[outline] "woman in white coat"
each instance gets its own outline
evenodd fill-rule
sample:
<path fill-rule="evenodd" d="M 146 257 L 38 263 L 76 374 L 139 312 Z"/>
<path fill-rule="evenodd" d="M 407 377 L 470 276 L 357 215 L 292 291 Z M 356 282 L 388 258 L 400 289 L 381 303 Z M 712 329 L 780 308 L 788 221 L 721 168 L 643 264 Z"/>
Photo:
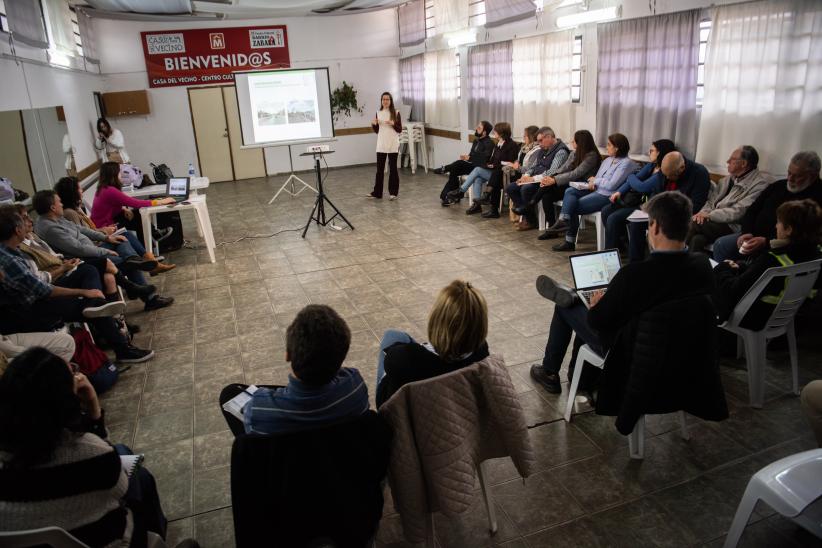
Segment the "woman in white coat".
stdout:
<path fill-rule="evenodd" d="M 387 158 L 389 166 L 389 179 L 388 183 L 389 199 L 393 200 L 397 198 L 399 187 L 399 177 L 397 167 L 397 163 L 399 147 L 399 135 L 402 130 L 400 114 L 395 108 L 392 95 L 388 92 L 384 92 L 381 96 L 381 108 L 372 122 L 372 128 L 377 135 L 377 170 L 374 188 L 368 197 L 378 199 L 382 199 L 385 164 Z"/>
<path fill-rule="evenodd" d="M 99 151 L 101 162 L 106 162 L 110 161 L 118 163 L 130 163 L 130 159 L 125 148 L 123 133 L 120 130 L 112 128 L 110 124 L 106 119 L 101 117 L 97 122 L 97 126 L 98 136 L 95 141 L 95 148 Z"/>

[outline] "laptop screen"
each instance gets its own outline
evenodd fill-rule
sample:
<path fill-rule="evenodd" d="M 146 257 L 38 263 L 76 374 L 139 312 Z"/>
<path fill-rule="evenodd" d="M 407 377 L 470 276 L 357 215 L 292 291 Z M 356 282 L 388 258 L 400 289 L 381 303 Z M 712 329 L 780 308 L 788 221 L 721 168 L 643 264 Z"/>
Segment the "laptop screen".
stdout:
<path fill-rule="evenodd" d="M 187 197 L 188 191 L 188 177 L 171 177 L 168 182 L 167 194 L 172 197 Z"/>
<path fill-rule="evenodd" d="M 576 289 L 589 289 L 607 286 L 620 268 L 620 260 L 618 251 L 616 249 L 570 256 L 571 269 Z"/>

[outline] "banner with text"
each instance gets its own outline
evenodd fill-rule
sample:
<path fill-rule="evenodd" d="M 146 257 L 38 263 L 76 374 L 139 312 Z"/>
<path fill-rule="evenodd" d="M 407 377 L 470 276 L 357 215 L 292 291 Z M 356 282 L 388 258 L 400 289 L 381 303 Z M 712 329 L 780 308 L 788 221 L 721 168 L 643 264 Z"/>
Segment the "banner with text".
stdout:
<path fill-rule="evenodd" d="M 233 71 L 266 70 L 290 67 L 286 25 L 273 25 L 261 27 L 244 27 L 197 29 L 155 32 L 141 32 L 142 42 L 150 87 L 184 86 L 211 83 L 233 82 Z"/>

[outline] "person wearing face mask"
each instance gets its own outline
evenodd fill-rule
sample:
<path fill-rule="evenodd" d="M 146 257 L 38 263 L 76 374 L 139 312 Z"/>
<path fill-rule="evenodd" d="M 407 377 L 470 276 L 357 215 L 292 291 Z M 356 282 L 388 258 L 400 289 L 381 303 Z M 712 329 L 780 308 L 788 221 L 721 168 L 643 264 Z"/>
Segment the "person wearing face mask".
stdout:
<path fill-rule="evenodd" d="M 714 242 L 713 253 L 714 259 L 719 262 L 736 259 L 746 256 L 754 256 L 769 250 L 770 241 L 776 237 L 777 208 L 787 201 L 810 199 L 822 206 L 822 180 L 820 174 L 822 163 L 818 154 L 813 151 L 803 151 L 795 154 L 790 161 L 787 178 L 773 183 L 766 188 L 748 209 L 740 222 L 741 227 L 739 231 L 719 238 Z"/>
<path fill-rule="evenodd" d="M 447 194 L 459 187 L 459 177 L 470 173 L 476 167 L 482 167 L 486 165 L 494 148 L 494 144 L 489 135 L 493 128 L 492 124 L 487 121 L 480 121 L 474 130 L 474 141 L 468 154 L 462 155 L 455 161 L 450 164 L 434 169 L 435 174 L 448 174 L 448 180 L 441 192 L 440 197 L 442 207 L 451 206 L 452 201 L 448 199 Z"/>

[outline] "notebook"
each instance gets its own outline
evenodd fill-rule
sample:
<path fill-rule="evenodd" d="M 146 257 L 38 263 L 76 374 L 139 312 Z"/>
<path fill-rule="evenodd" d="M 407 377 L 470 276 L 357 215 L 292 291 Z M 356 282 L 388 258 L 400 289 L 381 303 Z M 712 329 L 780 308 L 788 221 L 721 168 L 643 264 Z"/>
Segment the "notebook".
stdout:
<path fill-rule="evenodd" d="M 579 297 L 586 307 L 590 309 L 590 298 L 594 292 L 606 290 L 610 282 L 619 270 L 621 266 L 618 250 L 612 249 L 575 255 L 569 257 L 576 292 Z"/>
<path fill-rule="evenodd" d="M 120 455 L 121 463 L 123 470 L 129 478 L 134 474 L 137 467 L 142 464 L 144 458 L 144 454 L 135 454 L 133 455 Z"/>
<path fill-rule="evenodd" d="M 258 387 L 254 385 L 250 385 L 242 392 L 224 404 L 223 405 L 223 409 L 241 421 L 243 421 L 243 409 L 247 403 L 251 400 L 252 395 L 258 390 Z"/>

